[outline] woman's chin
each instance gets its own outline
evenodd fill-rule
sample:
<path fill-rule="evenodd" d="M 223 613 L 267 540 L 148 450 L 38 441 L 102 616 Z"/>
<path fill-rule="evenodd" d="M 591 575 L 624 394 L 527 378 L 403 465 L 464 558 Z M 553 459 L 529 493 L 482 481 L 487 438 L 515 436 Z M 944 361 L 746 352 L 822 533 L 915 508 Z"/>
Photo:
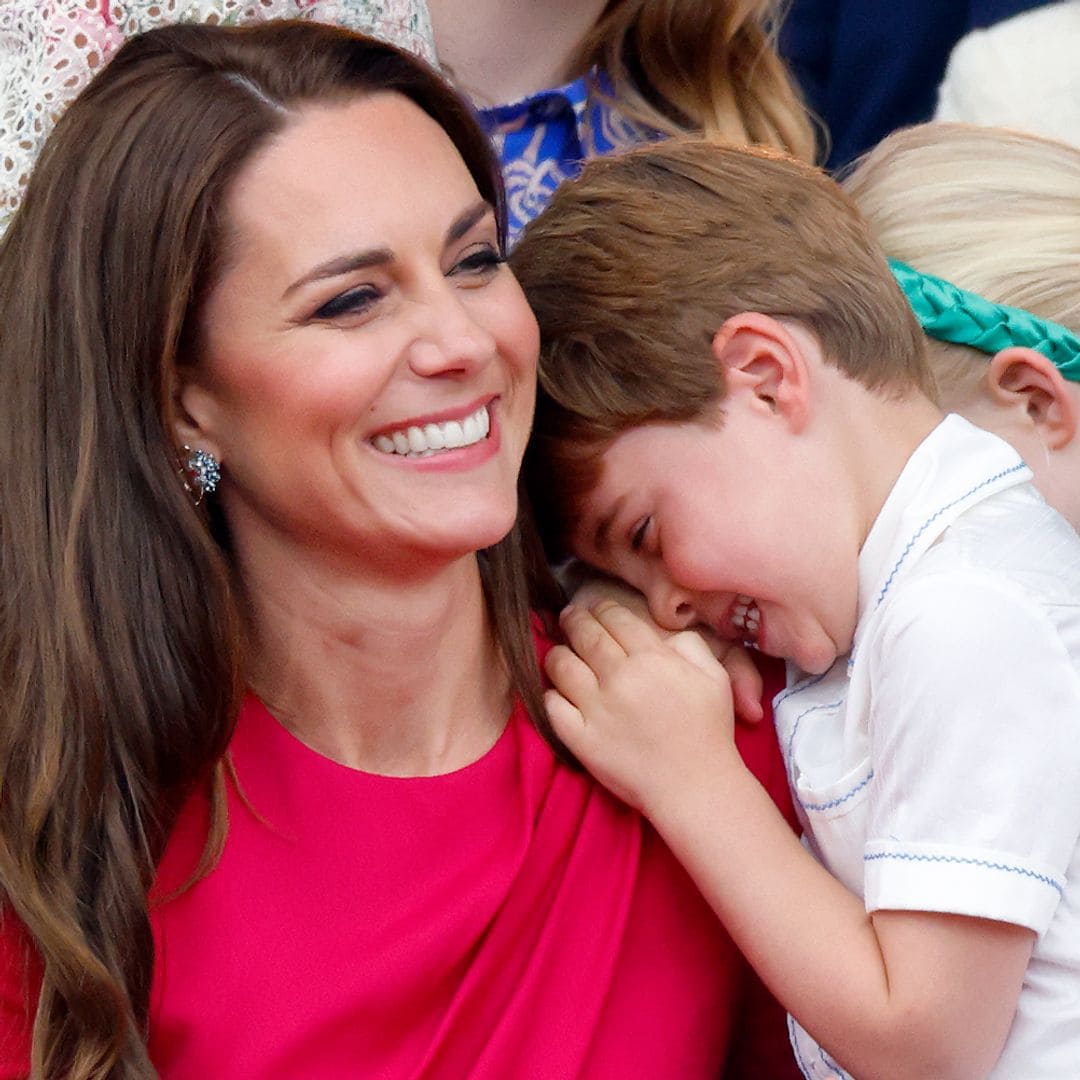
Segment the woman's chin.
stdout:
<path fill-rule="evenodd" d="M 481 520 L 460 523 L 460 527 L 454 527 L 446 521 L 440 535 L 432 535 L 430 539 L 431 547 L 436 550 L 441 550 L 449 560 L 480 552 L 496 545 L 510 533 L 516 521 L 516 504 L 512 509 L 508 509 L 498 514 L 491 514 Z"/>

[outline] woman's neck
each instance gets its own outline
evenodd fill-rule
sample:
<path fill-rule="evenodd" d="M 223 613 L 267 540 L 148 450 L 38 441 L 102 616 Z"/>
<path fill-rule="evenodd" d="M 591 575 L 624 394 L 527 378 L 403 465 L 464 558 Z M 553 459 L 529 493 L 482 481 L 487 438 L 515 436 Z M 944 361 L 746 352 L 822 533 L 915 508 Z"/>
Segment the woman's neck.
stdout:
<path fill-rule="evenodd" d="M 458 86 L 482 107 L 514 101 L 547 88 L 561 85 L 577 74 L 572 67 L 582 41 L 605 7 L 604 0 L 428 0 L 438 57 Z"/>
<path fill-rule="evenodd" d="M 243 567 L 252 629 L 250 683 L 278 720 L 319 753 L 356 769 L 388 775 L 433 775 L 453 771 L 478 759 L 495 743 L 507 720 L 511 691 L 488 622 L 476 556 L 467 556 L 428 576 L 409 581 L 357 579 L 320 564 L 304 564 L 283 574 Z"/>

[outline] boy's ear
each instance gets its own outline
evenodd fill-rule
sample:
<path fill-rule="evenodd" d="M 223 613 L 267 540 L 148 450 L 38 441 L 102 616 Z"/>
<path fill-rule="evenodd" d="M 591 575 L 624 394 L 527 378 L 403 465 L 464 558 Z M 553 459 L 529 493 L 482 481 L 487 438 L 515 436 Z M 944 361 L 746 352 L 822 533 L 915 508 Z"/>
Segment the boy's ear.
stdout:
<path fill-rule="evenodd" d="M 785 420 L 797 431 L 806 424 L 810 407 L 810 384 L 808 363 L 800 341 L 777 319 L 760 313 L 746 312 L 727 319 L 713 337 L 712 346 L 713 357 L 721 369 L 726 391 L 725 398 L 732 399 L 741 392 L 747 394 L 753 406 L 765 409 Z"/>
<path fill-rule="evenodd" d="M 1038 351 L 1025 347 L 1013 346 L 1000 351 L 993 356 L 988 366 L 985 382 L 989 394 L 998 405 L 1011 409 L 1022 410 L 1026 420 L 1036 428 L 1042 441 L 1050 449 L 1059 449 L 1071 442 L 1076 435 L 1079 421 L 1077 400 L 1068 383 L 1050 359 Z"/>

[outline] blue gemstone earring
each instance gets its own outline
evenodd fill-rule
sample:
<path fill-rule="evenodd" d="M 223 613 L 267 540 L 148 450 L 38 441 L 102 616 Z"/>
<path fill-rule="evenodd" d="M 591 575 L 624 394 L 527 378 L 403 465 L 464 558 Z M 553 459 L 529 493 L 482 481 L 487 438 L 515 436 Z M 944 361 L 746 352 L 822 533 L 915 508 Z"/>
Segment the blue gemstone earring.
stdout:
<path fill-rule="evenodd" d="M 201 449 L 194 449 L 185 445 L 182 450 L 187 455 L 184 468 L 184 477 L 185 483 L 192 495 L 196 506 L 200 505 L 206 495 L 213 494 L 221 479 L 220 465 L 212 453 Z"/>

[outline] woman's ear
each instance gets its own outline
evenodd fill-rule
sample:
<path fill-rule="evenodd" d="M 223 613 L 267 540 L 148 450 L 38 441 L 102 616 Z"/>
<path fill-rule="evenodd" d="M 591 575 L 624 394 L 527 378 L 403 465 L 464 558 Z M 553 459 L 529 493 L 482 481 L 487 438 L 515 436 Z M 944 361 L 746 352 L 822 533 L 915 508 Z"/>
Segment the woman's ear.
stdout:
<path fill-rule="evenodd" d="M 1075 438 L 1080 420 L 1077 396 L 1051 360 L 1038 351 L 1025 347 L 1013 346 L 1000 351 L 991 358 L 985 378 L 985 386 L 992 399 L 999 405 L 1012 410 L 1021 410 L 1048 449 L 1061 449 Z"/>
<path fill-rule="evenodd" d="M 802 342 L 779 320 L 759 313 L 745 312 L 727 319 L 713 337 L 712 352 L 725 386 L 725 400 L 735 401 L 741 394 L 755 408 L 764 409 L 788 422 L 795 431 L 801 430 L 808 420 L 810 407 L 810 370 Z"/>
<path fill-rule="evenodd" d="M 202 385 L 193 369 L 181 368 L 174 375 L 171 397 L 172 407 L 171 421 L 177 446 L 188 446 L 210 452 L 220 462 L 222 458 L 222 448 L 215 434 L 214 420 L 217 410 L 214 396 Z"/>

